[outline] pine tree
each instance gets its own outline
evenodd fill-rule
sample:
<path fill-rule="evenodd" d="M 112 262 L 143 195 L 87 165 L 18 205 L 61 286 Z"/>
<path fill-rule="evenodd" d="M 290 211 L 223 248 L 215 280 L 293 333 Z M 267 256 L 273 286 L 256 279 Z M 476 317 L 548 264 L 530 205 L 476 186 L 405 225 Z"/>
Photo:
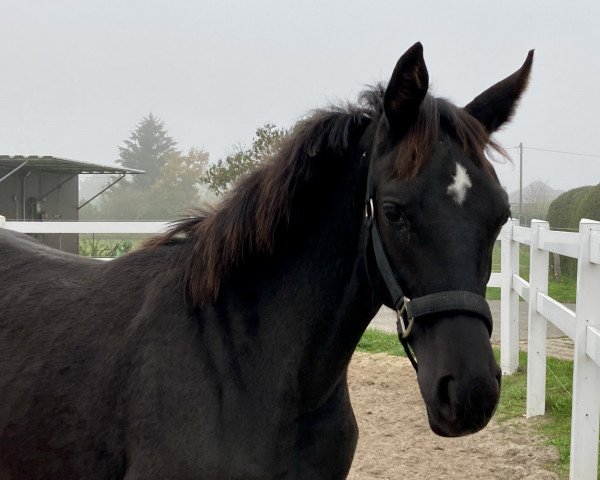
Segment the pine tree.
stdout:
<path fill-rule="evenodd" d="M 119 157 L 118 164 L 132 168 L 143 170 L 147 173 L 134 176 L 134 184 L 141 187 L 148 187 L 155 183 L 169 157 L 176 152 L 176 143 L 166 130 L 162 121 L 151 114 L 143 118 L 131 134 L 129 139 L 123 141 L 126 146 L 119 146 Z"/>

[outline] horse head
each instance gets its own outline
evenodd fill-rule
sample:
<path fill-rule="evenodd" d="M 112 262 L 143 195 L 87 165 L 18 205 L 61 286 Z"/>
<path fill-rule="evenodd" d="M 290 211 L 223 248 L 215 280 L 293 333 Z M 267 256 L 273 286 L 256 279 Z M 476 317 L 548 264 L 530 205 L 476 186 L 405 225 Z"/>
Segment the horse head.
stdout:
<path fill-rule="evenodd" d="M 408 305 L 409 317 L 400 318 L 401 334 L 418 359 L 418 383 L 427 408 L 430 426 L 435 433 L 445 436 L 457 436 L 475 432 L 486 426 L 499 401 L 501 374 L 490 343 L 491 317 L 484 300 L 486 284 L 490 276 L 493 245 L 500 229 L 510 216 L 508 200 L 485 153 L 491 149 L 502 150 L 490 136 L 510 118 L 521 95 L 526 87 L 533 59 L 532 50 L 520 70 L 483 92 L 462 109 L 428 94 L 428 74 L 421 44 L 417 43 L 400 58 L 385 91 L 382 114 L 376 121 L 368 154 L 370 160 L 366 216 L 371 218 L 381 242 L 384 260 L 391 267 L 389 271 L 401 289 L 401 298 L 394 294 L 379 259 L 376 277 L 384 294 L 384 303 L 402 313 Z M 412 318 L 408 298 L 417 303 L 422 298 L 420 316 Z"/>

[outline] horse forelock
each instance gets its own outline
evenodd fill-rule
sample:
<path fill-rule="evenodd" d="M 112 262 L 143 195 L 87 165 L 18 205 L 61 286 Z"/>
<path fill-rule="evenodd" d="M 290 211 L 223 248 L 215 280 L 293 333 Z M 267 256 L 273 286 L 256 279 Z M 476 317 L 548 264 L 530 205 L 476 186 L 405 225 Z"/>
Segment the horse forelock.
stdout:
<path fill-rule="evenodd" d="M 415 121 L 403 137 L 395 162 L 396 175 L 401 178 L 414 178 L 422 169 L 431 155 L 434 145 L 438 140 L 441 132 L 447 133 L 457 141 L 467 156 L 473 160 L 477 166 L 484 170 L 490 177 L 494 177 L 494 170 L 486 153 L 492 153 L 491 158 L 497 158 L 493 156 L 494 151 L 502 158 L 509 158 L 503 148 L 490 136 L 481 123 L 461 108 L 442 98 L 436 98 L 428 93 L 421 104 Z"/>

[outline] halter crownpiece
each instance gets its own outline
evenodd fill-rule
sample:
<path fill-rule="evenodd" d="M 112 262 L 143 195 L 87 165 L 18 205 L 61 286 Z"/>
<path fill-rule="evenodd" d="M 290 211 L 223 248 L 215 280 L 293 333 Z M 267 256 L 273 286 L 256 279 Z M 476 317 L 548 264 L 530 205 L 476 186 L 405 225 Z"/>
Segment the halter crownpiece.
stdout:
<path fill-rule="evenodd" d="M 413 367 L 418 371 L 418 366 L 407 341 L 416 318 L 428 315 L 445 312 L 462 312 L 476 314 L 484 320 L 490 336 L 492 332 L 492 315 L 488 304 L 484 297 L 473 292 L 461 290 L 452 290 L 434 293 L 411 299 L 405 296 L 388 259 L 377 224 L 375 210 L 375 198 L 372 179 L 373 159 L 372 156 L 369 160 L 365 205 L 365 224 L 366 234 L 365 255 L 369 247 L 369 239 L 372 246 L 377 266 L 386 286 L 391 298 L 393 307 L 396 311 L 398 337 Z M 366 157 L 368 153 L 364 152 L 362 156 Z"/>

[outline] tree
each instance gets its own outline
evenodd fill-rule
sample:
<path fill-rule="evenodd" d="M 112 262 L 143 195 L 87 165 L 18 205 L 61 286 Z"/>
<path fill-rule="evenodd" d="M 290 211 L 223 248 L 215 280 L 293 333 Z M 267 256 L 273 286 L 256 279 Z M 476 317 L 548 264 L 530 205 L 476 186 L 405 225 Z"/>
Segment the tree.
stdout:
<path fill-rule="evenodd" d="M 120 150 L 120 165 L 146 170 L 147 173 L 135 175 L 133 181 L 121 181 L 115 185 L 92 206 L 81 214 L 81 219 L 126 220 L 168 220 L 182 218 L 191 207 L 199 205 L 202 182 L 205 175 L 210 155 L 201 149 L 192 148 L 185 155 L 175 148 L 176 142 L 168 135 L 163 122 L 150 114 L 141 121 Z"/>
<path fill-rule="evenodd" d="M 147 173 L 134 176 L 134 184 L 141 187 L 149 187 L 156 181 L 169 156 L 176 152 L 176 142 L 168 134 L 162 121 L 151 114 L 143 118 L 127 140 L 124 140 L 125 146 L 119 146 L 120 155 L 117 163 L 123 166 L 143 170 Z"/>
<path fill-rule="evenodd" d="M 154 183 L 148 187 L 137 186 L 134 182 L 120 182 L 101 197 L 96 209 L 87 212 L 81 217 L 87 219 L 120 220 L 171 220 L 180 218 L 186 215 L 187 211 L 201 203 L 200 194 L 202 181 L 209 158 L 209 154 L 201 149 L 193 148 L 186 155 L 175 150 L 167 157 L 158 177 Z"/>
<path fill-rule="evenodd" d="M 535 215 L 544 217 L 548 211 L 548 208 L 552 200 L 551 190 L 547 183 L 548 182 L 536 181 L 527 186 L 524 190 L 523 193 L 525 203 L 529 204 L 531 210 L 529 213 L 537 214 Z"/>
<path fill-rule="evenodd" d="M 265 160 L 275 154 L 278 150 L 282 140 L 289 134 L 290 130 L 278 128 L 274 125 L 268 123 L 257 129 L 251 147 L 246 149 L 240 146 L 235 146 L 233 150 L 224 160 L 220 160 L 209 168 L 204 177 L 204 180 L 212 191 L 218 195 L 225 193 L 238 178 L 253 170 Z"/>
<path fill-rule="evenodd" d="M 85 209 L 80 212 L 80 219 L 87 220 L 133 221 L 146 220 L 151 220 L 145 216 L 150 202 L 149 190 L 137 187 L 132 183 L 122 180 L 111 188 L 99 198 L 95 211 Z"/>
<path fill-rule="evenodd" d="M 201 149 L 193 148 L 185 155 L 178 152 L 173 153 L 168 157 L 159 177 L 150 190 L 150 198 L 152 198 L 152 212 L 147 212 L 146 216 L 164 219 L 178 218 L 200 203 L 199 192 L 209 159 L 209 154 Z"/>

